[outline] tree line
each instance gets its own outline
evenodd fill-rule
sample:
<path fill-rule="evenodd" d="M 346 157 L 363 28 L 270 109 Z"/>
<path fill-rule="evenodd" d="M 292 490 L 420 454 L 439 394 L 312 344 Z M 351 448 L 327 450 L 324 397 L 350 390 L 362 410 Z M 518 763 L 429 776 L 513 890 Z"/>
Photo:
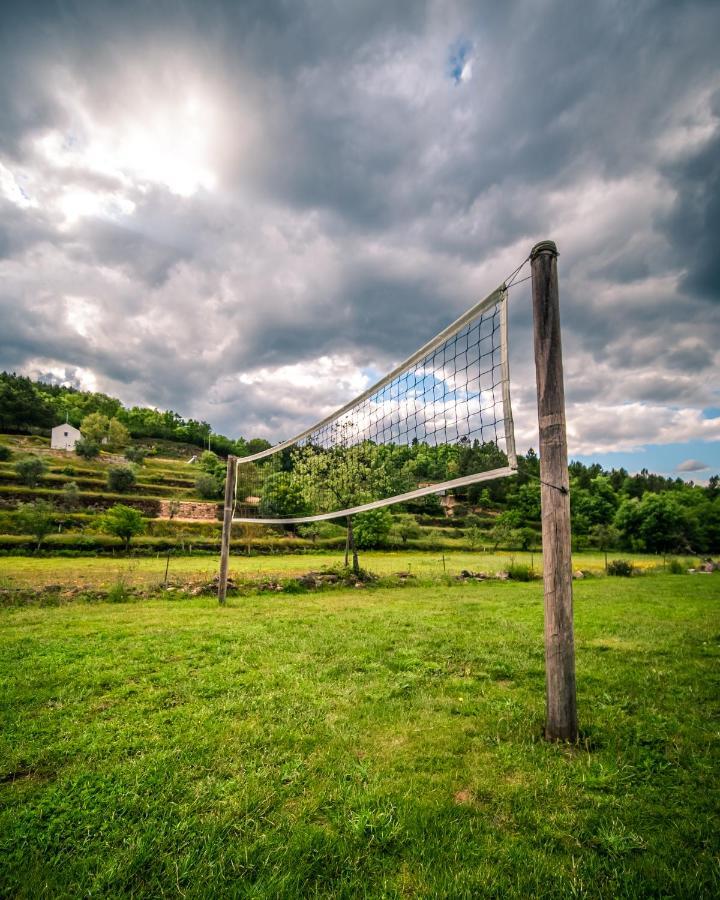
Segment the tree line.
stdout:
<path fill-rule="evenodd" d="M 97 415 L 121 424 L 133 438 L 154 438 L 191 444 L 200 447 L 207 447 L 210 440 L 214 450 L 224 456 L 231 453 L 240 456 L 253 454 L 269 447 L 269 442 L 260 438 L 234 440 L 212 432 L 210 424 L 202 420 L 186 419 L 172 410 L 162 411 L 153 408 L 134 406 L 126 409 L 119 399 L 97 392 L 82 391 L 71 387 L 50 384 L 13 373 L 1 372 L 0 377 L 0 432 L 16 433 L 45 432 L 66 420 L 79 429 L 88 416 Z"/>

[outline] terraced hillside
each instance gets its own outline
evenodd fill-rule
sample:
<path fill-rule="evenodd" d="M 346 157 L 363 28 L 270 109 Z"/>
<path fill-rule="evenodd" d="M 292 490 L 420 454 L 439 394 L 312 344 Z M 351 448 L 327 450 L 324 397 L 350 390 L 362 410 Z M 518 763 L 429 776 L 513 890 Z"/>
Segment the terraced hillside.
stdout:
<path fill-rule="evenodd" d="M 135 440 L 132 447 L 148 454 L 140 464 L 131 464 L 121 452 L 101 451 L 99 458 L 86 460 L 71 452 L 50 449 L 48 438 L 37 436 L 0 435 L 0 447 L 6 448 L 0 461 L 0 553 L 117 554 L 123 550 L 123 540 L 104 531 L 102 515 L 118 503 L 138 510 L 143 515 L 143 532 L 131 539 L 134 554 L 181 553 L 215 553 L 219 550 L 221 507 L 219 498 L 202 497 L 196 484 L 203 471 L 189 461 L 199 453 L 195 445 L 155 440 Z M 403 549 L 460 550 L 493 545 L 489 532 L 495 522 L 496 511 L 478 511 L 470 526 L 462 516 L 446 517 L 440 507 L 431 514 L 396 514 L 386 544 Z M 335 548 L 345 544 L 345 527 L 332 523 L 323 523 L 316 527 L 293 530 L 236 526 L 232 545 L 236 551 L 285 552 Z M 24 510 L 42 500 L 50 523 L 41 541 L 30 530 Z M 118 465 L 132 469 L 135 483 L 121 491 L 111 488 L 108 480 L 112 469 Z M 28 459 L 42 460 L 43 470 L 33 485 L 24 482 L 17 465 Z"/>

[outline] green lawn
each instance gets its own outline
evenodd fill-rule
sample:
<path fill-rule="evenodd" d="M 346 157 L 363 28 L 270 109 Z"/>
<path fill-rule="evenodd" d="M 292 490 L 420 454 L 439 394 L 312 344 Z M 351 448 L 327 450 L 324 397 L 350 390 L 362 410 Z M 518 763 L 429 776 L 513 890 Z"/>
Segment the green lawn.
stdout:
<path fill-rule="evenodd" d="M 542 585 L 490 582 L 417 588 L 351 589 L 296 595 L 251 595 L 220 610 L 212 599 L 1 609 L 0 896 L 252 897 L 718 896 L 720 842 L 718 713 L 720 705 L 720 576 L 649 576 L 633 579 L 590 579 L 575 586 L 580 718 L 585 740 L 577 749 L 542 742 L 543 712 Z"/>
<path fill-rule="evenodd" d="M 121 579 L 131 585 L 142 586 L 156 584 L 164 578 L 166 559 L 160 555 L 155 557 L 122 558 L 100 557 L 61 558 L 8 556 L 0 559 L 0 584 L 29 587 L 58 584 L 88 587 L 106 587 Z M 382 575 L 408 571 L 420 577 L 436 577 L 444 574 L 457 575 L 463 570 L 497 572 L 506 569 L 512 561 L 534 566 L 538 573 L 542 571 L 542 553 L 504 552 L 494 554 L 475 552 L 446 552 L 443 559 L 443 552 L 387 551 L 360 553 L 361 566 Z M 235 554 L 230 557 L 230 574 L 245 580 L 273 575 L 292 576 L 342 563 L 342 551 L 315 553 L 258 555 L 249 557 Z M 172 555 L 169 567 L 169 579 L 212 578 L 217 574 L 220 558 L 212 556 L 181 557 Z M 601 573 L 604 568 L 604 554 L 588 552 L 573 555 L 573 563 L 576 568 Z M 651 555 L 629 554 L 637 568 L 645 569 L 662 566 L 662 558 Z M 618 552 L 613 556 L 629 556 Z"/>

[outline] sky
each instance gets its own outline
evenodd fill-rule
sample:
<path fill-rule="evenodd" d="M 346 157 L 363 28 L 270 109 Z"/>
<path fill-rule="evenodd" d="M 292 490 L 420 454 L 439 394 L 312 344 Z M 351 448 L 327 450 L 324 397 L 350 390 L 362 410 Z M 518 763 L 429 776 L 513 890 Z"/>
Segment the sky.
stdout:
<path fill-rule="evenodd" d="M 720 3 L 699 2 L 422 2 L 418 0 L 173 2 L 7 2 L 0 20 L 0 368 L 118 396 L 125 403 L 171 408 L 230 436 L 288 438 L 348 401 L 504 280 L 543 238 L 557 242 L 570 456 L 704 481 L 720 467 Z M 538 446 L 529 281 L 510 291 L 511 388 L 518 447 Z"/>

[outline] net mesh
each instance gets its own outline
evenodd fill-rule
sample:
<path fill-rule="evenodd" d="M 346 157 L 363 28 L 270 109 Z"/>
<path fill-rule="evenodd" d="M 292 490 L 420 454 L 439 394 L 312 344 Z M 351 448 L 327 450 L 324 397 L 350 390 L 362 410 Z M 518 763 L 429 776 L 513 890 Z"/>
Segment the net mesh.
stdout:
<path fill-rule="evenodd" d="M 507 293 L 503 286 L 481 302 L 364 394 L 298 437 L 263 452 L 238 461 L 234 521 L 294 522 L 333 518 L 394 503 L 413 502 L 426 495 L 450 490 L 458 492 L 477 481 L 511 474 L 516 466 L 507 361 Z"/>

